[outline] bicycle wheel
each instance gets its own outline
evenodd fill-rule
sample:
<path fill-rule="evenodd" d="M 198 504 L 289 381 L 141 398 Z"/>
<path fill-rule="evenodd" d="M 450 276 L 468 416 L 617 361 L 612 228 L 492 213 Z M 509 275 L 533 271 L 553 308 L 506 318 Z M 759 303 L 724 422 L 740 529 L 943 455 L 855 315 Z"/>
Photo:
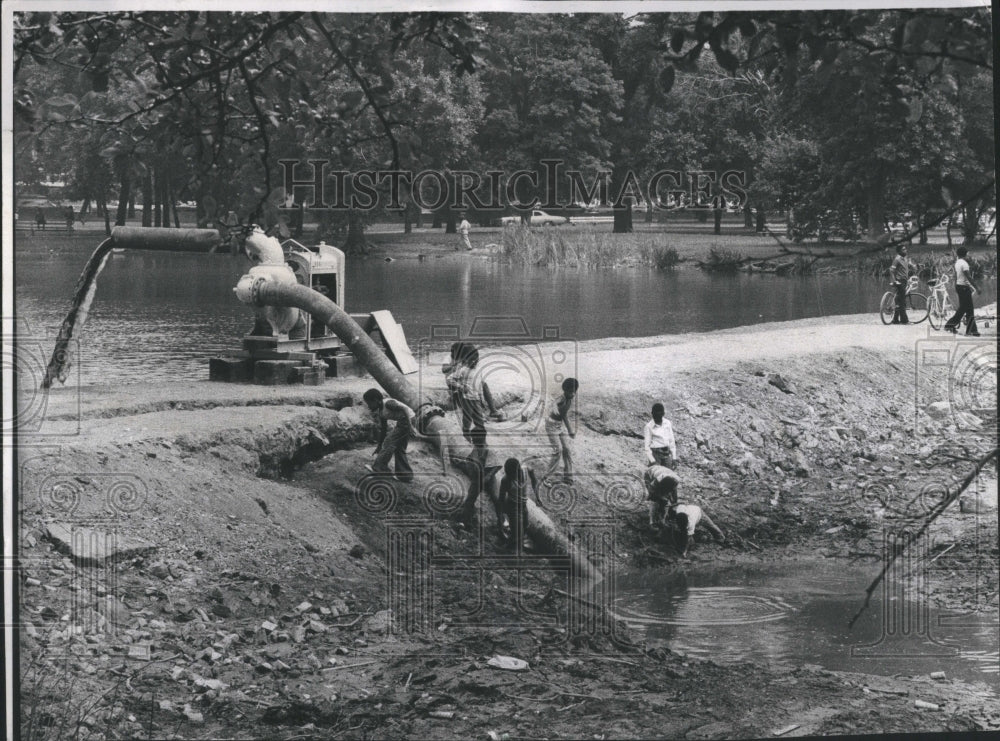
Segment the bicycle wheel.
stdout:
<path fill-rule="evenodd" d="M 880 316 L 883 323 L 887 325 L 891 323 L 895 313 L 895 291 L 887 291 L 883 296 L 880 303 Z"/>
<path fill-rule="evenodd" d="M 927 319 L 929 315 L 929 303 L 927 297 L 920 293 L 912 292 L 906 295 L 906 307 L 909 317 L 910 323 L 915 324 L 920 323 Z"/>
<path fill-rule="evenodd" d="M 931 326 L 936 330 L 940 330 L 954 312 L 954 309 L 949 299 L 946 295 L 943 299 L 939 297 L 932 297 L 930 307 L 928 319 Z"/>

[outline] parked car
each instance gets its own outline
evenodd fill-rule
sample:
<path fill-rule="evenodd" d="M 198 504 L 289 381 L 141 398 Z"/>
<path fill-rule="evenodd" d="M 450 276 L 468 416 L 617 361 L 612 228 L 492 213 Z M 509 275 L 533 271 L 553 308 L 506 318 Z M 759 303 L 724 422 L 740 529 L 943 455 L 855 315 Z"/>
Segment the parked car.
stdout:
<path fill-rule="evenodd" d="M 568 217 L 550 215 L 543 211 L 535 209 L 531 213 L 530 226 L 544 226 L 548 225 L 557 226 L 569 223 Z M 505 226 L 510 225 L 515 225 L 521 222 L 521 216 L 519 215 L 501 217 L 501 224 Z"/>

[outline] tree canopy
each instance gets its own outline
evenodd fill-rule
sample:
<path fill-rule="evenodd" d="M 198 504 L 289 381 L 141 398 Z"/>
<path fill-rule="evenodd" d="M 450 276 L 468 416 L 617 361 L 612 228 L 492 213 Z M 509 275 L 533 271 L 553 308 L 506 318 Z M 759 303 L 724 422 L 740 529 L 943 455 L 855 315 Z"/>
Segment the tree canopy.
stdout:
<path fill-rule="evenodd" d="M 14 14 L 15 180 L 25 186 L 56 178 L 66 181 L 73 196 L 100 204 L 118 199 L 120 224 L 130 203 L 141 202 L 145 224 L 176 224 L 176 202 L 196 201 L 201 225 L 260 222 L 284 231 L 283 206 L 303 198 L 283 191 L 280 159 L 326 158 L 336 170 L 541 171 L 548 159 L 593 176 L 606 170 L 619 188 L 631 172 L 641 180 L 658 170 L 746 172 L 750 207 L 786 211 L 797 236 L 878 235 L 892 215 L 909 211 L 924 222 L 961 201 L 970 240 L 981 213 L 995 201 L 995 190 L 982 190 L 994 177 L 991 19 L 987 8 L 904 10 L 532 15 L 457 13 L 372 14 L 189 12 L 31 12 Z M 326 227 L 348 224 L 348 247 L 363 247 L 364 213 L 325 214 Z M 631 208 L 618 203 L 614 229 L 631 229 Z M 517 201 L 552 195 L 521 187 Z M 406 191 L 397 207 L 413 206 Z M 651 209 L 657 194 L 643 193 Z"/>

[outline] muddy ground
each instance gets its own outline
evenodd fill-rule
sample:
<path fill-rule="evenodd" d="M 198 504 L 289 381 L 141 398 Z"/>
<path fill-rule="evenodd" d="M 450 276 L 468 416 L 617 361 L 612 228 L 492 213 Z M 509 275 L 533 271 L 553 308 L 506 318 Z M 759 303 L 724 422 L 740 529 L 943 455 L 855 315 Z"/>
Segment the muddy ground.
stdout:
<path fill-rule="evenodd" d="M 719 738 L 1000 729 L 1000 701 L 995 684 L 831 672 L 810 664 L 791 669 L 752 664 L 720 666 L 643 643 L 611 614 L 597 612 L 598 629 L 574 630 L 572 584 L 536 553 L 521 578 L 492 540 L 493 512 L 482 501 L 478 525 L 456 520 L 452 490 L 423 443 L 411 445 L 416 481 L 387 490 L 365 489 L 363 464 L 371 460 L 373 428 L 359 404 L 366 379 L 342 379 L 317 388 L 272 388 L 199 383 L 54 391 L 43 409 L 25 397 L 21 408 L 40 410 L 19 451 L 21 719 L 25 738 L 698 738 Z M 594 555 L 607 578 L 634 569 L 681 569 L 691 565 L 831 560 L 879 572 L 883 529 L 918 520 L 972 469 L 968 460 L 996 446 L 996 327 L 977 344 L 928 334 L 926 327 L 883 328 L 872 315 L 808 320 L 696 335 L 598 341 L 563 347 L 580 382 L 576 485 L 542 501 L 552 518 L 569 530 L 583 514 L 615 522 L 615 548 Z M 991 464 L 976 485 L 930 529 L 924 589 L 932 603 L 997 621 L 996 468 Z M 701 503 L 729 536 L 722 546 L 700 537 L 687 563 L 645 524 L 645 504 L 635 486 L 641 471 L 641 429 L 651 403 L 664 401 L 678 437 L 682 497 Z M 543 456 L 535 427 L 518 421 L 533 399 L 526 378 L 499 371 L 492 379 L 510 421 L 491 428 L 492 458 Z M 390 534 L 413 525 L 432 530 L 433 553 L 466 568 L 417 578 L 413 562 L 390 560 Z M 420 388 L 444 402 L 438 358 L 428 358 Z M 526 660 L 526 672 L 498 670 L 486 662 L 497 653 Z M 428 622 L 417 622 L 400 605 L 426 594 Z"/>

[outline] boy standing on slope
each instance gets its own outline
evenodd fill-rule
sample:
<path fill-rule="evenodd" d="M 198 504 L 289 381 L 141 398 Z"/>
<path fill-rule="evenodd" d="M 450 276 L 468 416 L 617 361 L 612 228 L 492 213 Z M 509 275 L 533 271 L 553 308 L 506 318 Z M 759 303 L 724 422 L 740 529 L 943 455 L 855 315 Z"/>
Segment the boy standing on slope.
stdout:
<path fill-rule="evenodd" d="M 655 403 L 652 407 L 651 414 L 652 418 L 644 427 L 644 448 L 647 464 L 657 464 L 671 469 L 676 465 L 677 459 L 675 441 L 671 423 L 664 418 L 664 407 L 662 403 Z"/>

